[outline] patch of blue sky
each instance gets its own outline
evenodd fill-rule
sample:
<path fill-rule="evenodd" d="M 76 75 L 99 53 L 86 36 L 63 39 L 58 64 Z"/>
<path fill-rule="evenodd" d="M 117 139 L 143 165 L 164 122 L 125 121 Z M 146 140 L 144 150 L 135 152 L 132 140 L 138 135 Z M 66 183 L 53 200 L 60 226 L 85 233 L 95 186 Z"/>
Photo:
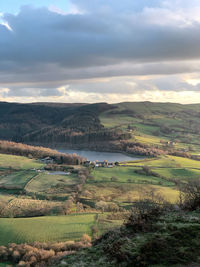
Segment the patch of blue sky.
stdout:
<path fill-rule="evenodd" d="M 35 7 L 39 8 L 40 7 L 51 7 L 53 6 L 66 12 L 69 10 L 70 6 L 69 0 L 1 0 L 0 3 L 0 14 L 6 13 L 17 14 L 20 10 L 21 6 L 29 5 Z"/>

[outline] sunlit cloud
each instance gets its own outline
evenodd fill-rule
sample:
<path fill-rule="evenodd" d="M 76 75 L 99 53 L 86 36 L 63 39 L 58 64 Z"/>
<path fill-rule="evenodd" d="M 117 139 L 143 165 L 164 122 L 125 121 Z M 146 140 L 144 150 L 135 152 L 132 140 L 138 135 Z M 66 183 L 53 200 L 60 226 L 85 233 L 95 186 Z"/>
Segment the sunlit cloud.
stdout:
<path fill-rule="evenodd" d="M 8 30 L 12 32 L 13 30 L 9 24 L 7 22 L 3 21 L 2 21 L 1 25 L 5 26 Z"/>

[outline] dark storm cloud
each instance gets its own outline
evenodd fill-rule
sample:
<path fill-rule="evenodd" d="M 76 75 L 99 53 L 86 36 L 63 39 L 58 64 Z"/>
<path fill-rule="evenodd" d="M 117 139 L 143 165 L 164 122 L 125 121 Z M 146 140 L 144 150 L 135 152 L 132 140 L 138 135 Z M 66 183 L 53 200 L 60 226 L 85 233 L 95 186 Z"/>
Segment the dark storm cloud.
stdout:
<path fill-rule="evenodd" d="M 21 84 L 22 88 L 44 88 L 64 85 L 67 80 L 86 79 L 98 77 L 109 77 L 114 76 L 137 75 L 166 74 L 199 71 L 199 65 L 195 63 L 188 65 L 186 60 L 200 60 L 200 23 L 196 20 L 184 25 L 169 22 L 161 23 L 154 23 L 155 16 L 155 12 L 159 9 L 163 12 L 163 8 L 169 6 L 170 1 L 152 0 L 135 1 L 131 0 L 118 1 L 112 0 L 84 0 L 72 0 L 79 10 L 81 14 L 60 14 L 50 11 L 46 8 L 35 9 L 27 6 L 22 8 L 19 14 L 3 14 L 3 20 L 10 26 L 0 25 L 0 87 L 18 88 L 14 83 Z M 164 13 L 174 11 L 166 8 Z M 175 4 L 184 1 L 174 1 Z M 51 95 L 57 92 L 49 91 Z M 17 94 L 23 94 L 21 90 Z"/>
<path fill-rule="evenodd" d="M 3 17 L 8 23 L 13 31 L 9 31 L 6 27 L 0 27 L 0 56 L 1 62 L 9 61 L 18 63 L 22 68 L 25 64 L 52 63 L 57 63 L 63 66 L 72 68 L 94 66 L 101 66 L 118 64 L 124 61 L 133 62 L 144 62 L 166 60 L 179 60 L 196 58 L 200 58 L 200 51 L 199 47 L 200 41 L 200 24 L 197 23 L 189 27 L 172 27 L 146 24 L 141 21 L 137 21 L 135 16 L 128 17 L 111 13 L 96 17 L 95 13 L 82 15 L 62 15 L 51 12 L 45 8 L 41 9 L 35 9 L 28 7 L 24 7 L 18 15 L 7 14 Z"/>

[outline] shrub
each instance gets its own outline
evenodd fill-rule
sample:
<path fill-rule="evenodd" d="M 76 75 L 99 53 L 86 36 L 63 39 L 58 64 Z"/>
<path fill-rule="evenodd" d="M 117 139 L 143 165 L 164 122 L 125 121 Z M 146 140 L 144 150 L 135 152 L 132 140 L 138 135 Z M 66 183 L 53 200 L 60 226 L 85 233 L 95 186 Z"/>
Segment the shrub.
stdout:
<path fill-rule="evenodd" d="M 54 266 L 58 266 L 54 263 L 64 256 L 72 254 L 76 251 L 91 246 L 91 239 L 86 233 L 83 237 L 81 242 L 68 241 L 64 242 L 56 243 L 43 243 L 35 242 L 32 244 L 17 244 L 13 243 L 8 245 L 8 247 L 0 246 L 0 262 L 6 262 L 8 261 L 12 263 L 16 266 L 22 266 L 26 267 L 31 266 L 31 267 Z"/>
<path fill-rule="evenodd" d="M 187 210 L 192 211 L 200 209 L 200 180 L 198 179 L 199 180 L 194 180 L 190 181 L 186 184 L 183 184 L 179 185 L 179 204 L 183 209 Z"/>
<path fill-rule="evenodd" d="M 83 234 L 82 239 L 81 237 L 82 242 L 88 244 L 86 243 L 91 243 L 91 237 L 89 235 L 85 234 Z"/>
<path fill-rule="evenodd" d="M 148 199 L 143 199 L 145 200 L 136 202 L 133 208 L 130 216 L 125 224 L 128 227 L 130 227 L 136 232 L 142 231 L 143 232 L 149 231 L 153 229 L 154 223 L 161 216 L 165 210 L 165 205 L 161 205 L 160 203 L 153 202 L 152 200 Z"/>
<path fill-rule="evenodd" d="M 118 178 L 114 176 L 112 176 L 111 179 L 112 182 L 117 182 L 118 180 Z"/>

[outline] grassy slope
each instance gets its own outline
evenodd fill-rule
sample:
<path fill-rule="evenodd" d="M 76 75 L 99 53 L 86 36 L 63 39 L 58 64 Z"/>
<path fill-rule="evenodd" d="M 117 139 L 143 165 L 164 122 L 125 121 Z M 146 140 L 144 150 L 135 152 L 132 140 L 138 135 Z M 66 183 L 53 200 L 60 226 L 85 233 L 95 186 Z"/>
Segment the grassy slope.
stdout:
<path fill-rule="evenodd" d="M 43 165 L 43 164 L 35 160 L 24 157 L 11 155 L 4 154 L 0 154 L 0 168 L 7 168 L 12 167 L 14 169 L 27 169 L 36 168 L 38 169 L 42 167 Z"/>

